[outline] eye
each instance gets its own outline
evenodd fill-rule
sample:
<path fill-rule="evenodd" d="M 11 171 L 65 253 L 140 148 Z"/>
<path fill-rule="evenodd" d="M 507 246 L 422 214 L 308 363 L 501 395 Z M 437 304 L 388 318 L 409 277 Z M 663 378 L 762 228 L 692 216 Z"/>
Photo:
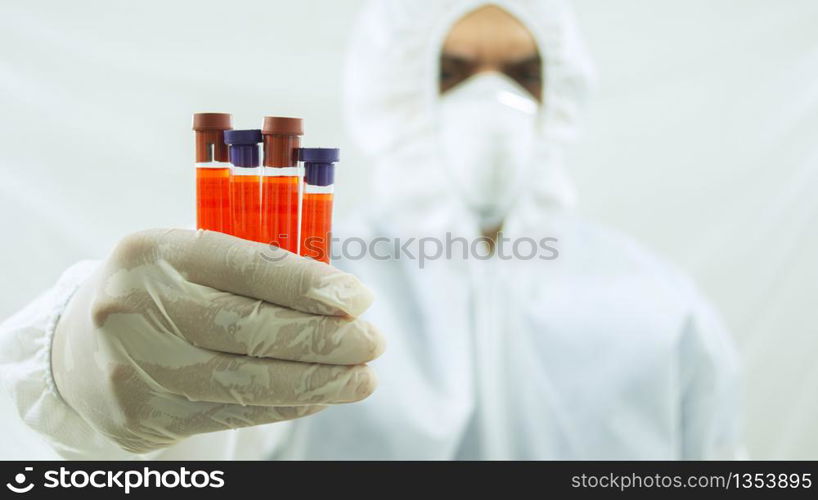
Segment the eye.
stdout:
<path fill-rule="evenodd" d="M 445 65 L 441 65 L 439 79 L 440 77 L 441 82 L 445 82 L 450 81 L 458 77 L 458 72 L 449 68 L 448 69 Z"/>
<path fill-rule="evenodd" d="M 472 64 L 464 59 L 443 54 L 440 59 L 439 70 L 439 91 L 443 93 L 465 80 L 472 74 Z"/>
<path fill-rule="evenodd" d="M 539 100 L 542 92 L 543 81 L 541 59 L 537 56 L 523 61 L 509 64 L 504 67 L 504 73 L 523 87 L 536 98 Z"/>
<path fill-rule="evenodd" d="M 541 81 L 541 76 L 540 71 L 528 70 L 522 71 L 517 75 L 518 80 L 526 84 L 533 84 L 537 83 Z"/>

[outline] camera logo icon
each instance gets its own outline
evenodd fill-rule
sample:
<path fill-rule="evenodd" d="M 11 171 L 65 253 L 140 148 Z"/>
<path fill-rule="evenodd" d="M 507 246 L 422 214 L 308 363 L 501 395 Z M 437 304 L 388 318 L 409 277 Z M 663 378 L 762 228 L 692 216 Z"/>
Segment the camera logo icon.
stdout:
<path fill-rule="evenodd" d="M 5 483 L 8 489 L 15 493 L 26 493 L 32 490 L 35 484 L 31 483 L 25 484 L 27 479 L 25 473 L 17 473 L 14 478 L 16 485 L 11 483 Z M 29 472 L 33 471 L 33 467 L 25 467 L 24 471 Z"/>

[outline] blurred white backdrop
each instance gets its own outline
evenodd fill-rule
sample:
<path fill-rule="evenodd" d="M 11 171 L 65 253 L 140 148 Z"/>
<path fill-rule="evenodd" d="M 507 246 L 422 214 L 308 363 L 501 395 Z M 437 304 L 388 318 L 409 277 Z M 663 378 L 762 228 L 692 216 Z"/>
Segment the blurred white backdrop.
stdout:
<path fill-rule="evenodd" d="M 746 441 L 752 458 L 818 458 L 818 307 L 818 85 L 818 3 L 813 0 L 655 0 L 579 0 L 574 3 L 600 73 L 599 89 L 589 108 L 586 138 L 572 151 L 572 167 L 579 189 L 581 210 L 590 217 L 622 229 L 689 271 L 723 312 L 739 343 L 745 364 Z M 0 319 L 8 316 L 54 282 L 61 270 L 81 258 L 102 257 L 118 238 L 137 229 L 158 226 L 193 226 L 192 112 L 231 111 L 239 128 L 258 127 L 263 114 L 304 116 L 306 123 L 305 145 L 344 147 L 338 186 L 339 218 L 366 195 L 368 168 L 342 132 L 340 83 L 346 43 L 360 0 L 134 2 L 103 0 L 76 2 L 4 0 L 0 8 L 0 230 L 4 236 L 0 265 Z M 22 427 L 4 397 L 0 403 L 0 458 L 40 458 L 53 456 L 39 439 Z M 156 177 L 156 191 L 145 193 L 128 189 L 130 178 Z M 78 193 L 64 189 L 65 180 L 78 177 L 89 187 Z M 64 165 L 58 176 L 42 177 L 43 165 Z"/>

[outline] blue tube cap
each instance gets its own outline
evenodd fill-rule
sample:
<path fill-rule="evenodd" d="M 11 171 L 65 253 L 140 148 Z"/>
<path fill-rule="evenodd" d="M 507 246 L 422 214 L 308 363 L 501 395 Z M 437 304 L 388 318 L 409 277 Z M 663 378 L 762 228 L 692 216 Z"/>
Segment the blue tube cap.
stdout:
<path fill-rule="evenodd" d="M 339 161 L 340 151 L 338 148 L 301 148 L 299 151 L 299 159 L 306 163 L 334 163 Z"/>
<path fill-rule="evenodd" d="M 339 161 L 339 149 L 335 148 L 301 148 L 299 151 L 300 160 L 304 162 L 305 170 L 305 183 L 316 186 L 328 186 L 334 184 L 334 175 L 335 163 Z"/>
<path fill-rule="evenodd" d="M 233 145 L 254 145 L 260 143 L 262 140 L 261 130 L 257 129 L 251 129 L 249 130 L 231 130 L 225 131 L 224 138 L 226 144 Z"/>

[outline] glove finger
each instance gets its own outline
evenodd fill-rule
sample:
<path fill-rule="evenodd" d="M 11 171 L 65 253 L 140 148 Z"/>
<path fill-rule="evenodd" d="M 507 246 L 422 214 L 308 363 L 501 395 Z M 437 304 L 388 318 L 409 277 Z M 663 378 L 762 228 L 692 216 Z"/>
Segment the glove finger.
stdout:
<path fill-rule="evenodd" d="M 204 415 L 195 433 L 201 433 L 248 427 L 296 419 L 317 413 L 327 408 L 327 406 L 319 405 L 285 406 L 245 406 L 231 404 L 222 406 L 216 411 L 210 411 Z"/>
<path fill-rule="evenodd" d="M 159 414 L 164 415 L 159 426 L 155 418 L 131 418 L 125 431 L 109 437 L 124 449 L 133 453 L 145 453 L 155 449 L 170 446 L 192 435 L 273 423 L 304 417 L 322 411 L 326 406 L 314 405 L 270 407 L 266 406 L 244 406 L 231 404 L 209 403 L 194 403 L 180 396 L 164 395 L 142 407 L 142 411 L 155 415 Z"/>
<path fill-rule="evenodd" d="M 358 316 L 368 308 L 373 299 L 372 293 L 353 276 L 320 262 L 299 256 L 278 248 L 212 231 L 194 231 L 182 229 L 155 229 L 132 234 L 121 241 L 115 254 L 117 264 L 121 267 L 131 267 L 148 262 L 167 262 L 189 281 L 220 290 L 268 302 L 304 312 L 325 315 Z"/>
<path fill-rule="evenodd" d="M 191 401 L 202 401 L 245 405 L 276 406 L 315 404 L 335 404 L 359 401 L 369 396 L 378 384 L 375 374 L 367 365 L 333 365 L 257 358 L 223 353 L 198 348 L 177 337 L 169 335 L 157 338 L 148 346 L 134 335 L 117 335 L 118 341 L 146 380 L 156 385 L 155 390 L 161 390 L 184 397 Z"/>
<path fill-rule="evenodd" d="M 166 317 L 165 328 L 196 346 L 215 351 L 259 357 L 318 363 L 355 365 L 374 360 L 384 351 L 385 339 L 374 326 L 361 319 L 310 314 L 220 291 L 200 285 L 188 283 L 184 290 L 152 290 L 153 300 L 160 305 L 158 312 Z"/>

